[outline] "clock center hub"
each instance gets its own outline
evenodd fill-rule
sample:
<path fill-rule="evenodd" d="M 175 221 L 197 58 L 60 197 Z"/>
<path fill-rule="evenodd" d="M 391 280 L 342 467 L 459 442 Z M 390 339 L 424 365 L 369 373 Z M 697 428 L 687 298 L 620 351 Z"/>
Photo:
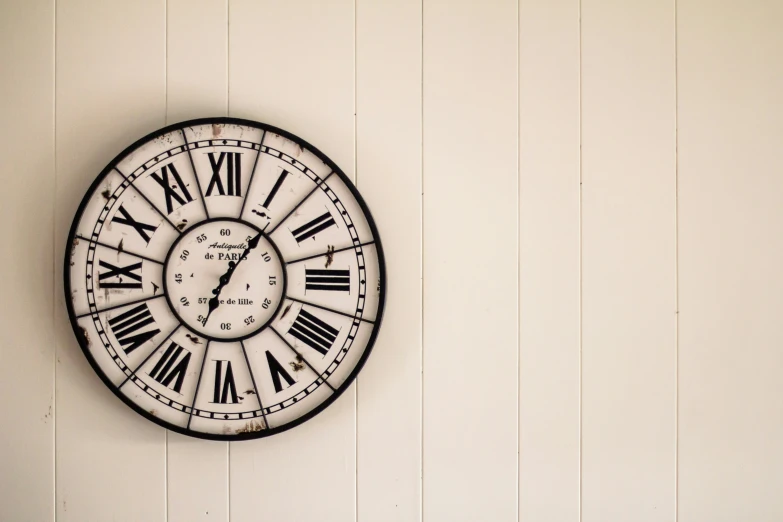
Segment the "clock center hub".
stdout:
<path fill-rule="evenodd" d="M 248 223 L 232 219 L 219 218 L 203 222 L 184 232 L 173 245 L 167 257 L 164 268 L 164 288 L 169 305 L 182 324 L 195 333 L 208 339 L 219 341 L 237 341 L 253 335 L 270 323 L 282 303 L 285 293 L 286 273 L 277 247 L 261 230 Z"/>

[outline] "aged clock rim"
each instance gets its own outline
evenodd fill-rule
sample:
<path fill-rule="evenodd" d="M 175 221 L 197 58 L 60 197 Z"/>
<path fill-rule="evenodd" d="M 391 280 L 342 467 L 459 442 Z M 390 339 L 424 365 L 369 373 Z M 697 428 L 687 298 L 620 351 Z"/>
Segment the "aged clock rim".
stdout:
<path fill-rule="evenodd" d="M 387 282 L 385 261 L 380 234 L 369 208 L 354 184 L 336 163 L 309 142 L 292 133 L 265 123 L 247 119 L 228 117 L 207 117 L 181 121 L 153 131 L 135 141 L 120 152 L 104 167 L 86 191 L 74 215 L 65 249 L 63 267 L 65 300 L 70 323 L 78 343 L 92 369 L 116 397 L 144 418 L 170 431 L 201 439 L 225 441 L 249 440 L 262 438 L 286 431 L 302 424 L 322 412 L 339 398 L 352 384 L 364 366 L 375 345 L 384 315 Z M 110 381 L 89 350 L 89 345 L 77 320 L 72 301 L 72 288 L 70 276 L 71 254 L 80 220 L 91 196 L 106 176 L 131 152 L 150 140 L 176 130 L 183 130 L 188 127 L 210 124 L 223 124 L 253 127 L 284 137 L 301 145 L 316 156 L 340 178 L 351 193 L 364 215 L 372 234 L 377 253 L 380 285 L 375 324 L 363 353 L 343 384 L 321 403 L 300 417 L 284 425 L 253 432 L 224 435 L 195 431 L 167 423 L 139 406 Z M 183 321 L 179 323 L 189 329 Z"/>
<path fill-rule="evenodd" d="M 287 270 L 284 258 L 275 242 L 262 230 L 252 223 L 238 218 L 222 217 L 204 219 L 196 223 L 174 241 L 169 248 L 163 266 L 163 277 L 162 281 L 165 298 L 174 316 L 179 320 L 181 325 L 196 335 L 212 342 L 239 342 L 254 336 L 268 327 L 277 315 L 284 303 L 287 290 Z M 239 223 L 253 229 L 262 235 L 272 246 L 278 259 L 280 260 L 283 277 L 282 282 L 282 298 L 276 306 L 274 311 L 268 320 L 250 333 L 235 337 L 219 338 L 204 333 L 193 328 L 177 311 L 168 292 L 168 282 L 167 273 L 172 254 L 179 243 L 186 238 L 188 234 L 205 225 L 221 221 Z"/>

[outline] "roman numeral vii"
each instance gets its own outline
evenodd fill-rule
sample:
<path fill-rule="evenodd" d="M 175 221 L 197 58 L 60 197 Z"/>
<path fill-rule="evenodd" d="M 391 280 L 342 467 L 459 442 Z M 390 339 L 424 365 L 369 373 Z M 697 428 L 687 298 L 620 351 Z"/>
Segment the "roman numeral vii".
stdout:
<path fill-rule="evenodd" d="M 154 379 L 163 385 L 172 389 L 176 392 L 180 393 L 184 380 L 191 357 L 191 353 L 175 343 L 173 341 L 166 350 L 161 358 L 149 374 Z M 172 382 L 175 384 L 171 387 Z"/>
<path fill-rule="evenodd" d="M 215 153 L 209 152 L 208 155 L 212 170 L 212 176 L 207 189 L 206 196 L 211 196 L 216 188 L 219 195 L 241 196 L 241 157 L 242 153 L 234 152 L 221 152 L 216 160 Z M 226 183 L 224 188 L 222 175 L 225 174 Z M 224 164 L 226 168 L 223 168 Z"/>
<path fill-rule="evenodd" d="M 146 303 L 144 303 L 108 320 L 108 323 L 115 336 L 122 346 L 126 354 L 129 354 L 160 332 L 157 328 L 150 329 L 146 331 L 138 332 L 146 326 L 155 323 Z"/>

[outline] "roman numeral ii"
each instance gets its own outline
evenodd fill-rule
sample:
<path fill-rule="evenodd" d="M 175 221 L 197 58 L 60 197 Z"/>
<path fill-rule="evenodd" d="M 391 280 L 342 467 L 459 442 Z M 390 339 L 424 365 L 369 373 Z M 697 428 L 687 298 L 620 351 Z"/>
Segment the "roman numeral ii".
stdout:
<path fill-rule="evenodd" d="M 292 231 L 292 233 L 298 244 L 331 226 L 336 224 L 330 213 L 327 210 L 327 212 L 319 216 L 302 226 Z"/>

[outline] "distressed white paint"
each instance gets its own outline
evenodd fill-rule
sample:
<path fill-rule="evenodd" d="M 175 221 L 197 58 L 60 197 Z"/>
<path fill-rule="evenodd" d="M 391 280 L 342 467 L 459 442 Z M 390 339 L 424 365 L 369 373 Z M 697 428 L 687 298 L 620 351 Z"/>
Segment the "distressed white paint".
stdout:
<path fill-rule="evenodd" d="M 783 517 L 780 440 L 783 436 L 781 233 L 781 167 L 783 67 L 779 1 L 751 0 L 652 2 L 577 1 L 354 0 L 280 2 L 271 0 L 8 1 L 0 3 L 0 208 L 3 235 L 0 391 L 7 407 L 0 434 L 0 520 L 7 521 L 185 521 L 566 521 L 671 521 L 777 521 Z M 228 445 L 176 437 L 139 417 L 107 391 L 82 356 L 66 318 L 61 275 L 67 229 L 83 193 L 102 167 L 128 143 L 169 121 L 222 114 L 258 119 L 291 130 L 324 151 L 355 179 L 375 215 L 387 251 L 389 291 L 384 329 L 360 380 L 328 410 L 303 426 L 270 439 Z"/>

